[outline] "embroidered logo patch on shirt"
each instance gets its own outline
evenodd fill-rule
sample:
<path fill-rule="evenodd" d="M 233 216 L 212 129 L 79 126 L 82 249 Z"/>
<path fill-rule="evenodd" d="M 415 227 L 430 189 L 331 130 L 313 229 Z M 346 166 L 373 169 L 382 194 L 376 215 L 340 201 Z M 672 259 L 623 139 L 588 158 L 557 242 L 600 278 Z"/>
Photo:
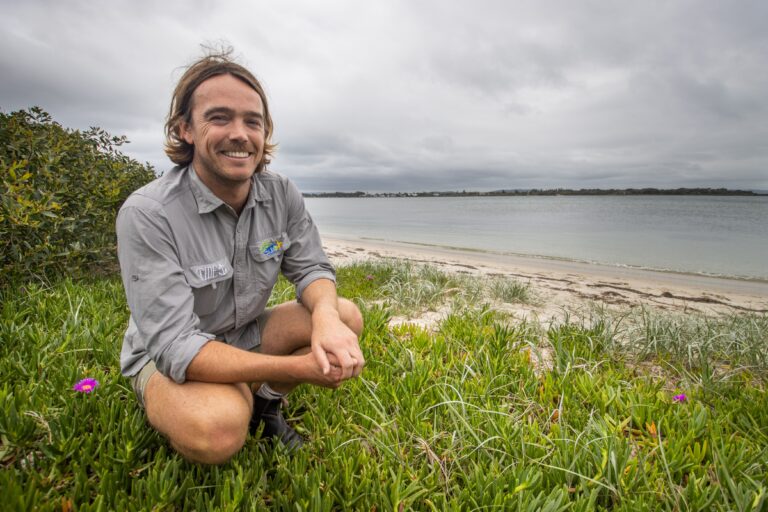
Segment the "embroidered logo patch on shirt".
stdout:
<path fill-rule="evenodd" d="M 259 249 L 260 253 L 266 256 L 273 256 L 279 253 L 283 246 L 283 241 L 273 239 L 269 239 L 261 242 Z"/>
<path fill-rule="evenodd" d="M 190 267 L 190 270 L 202 280 L 205 281 L 209 281 L 219 277 L 226 276 L 229 272 L 228 266 L 222 262 L 214 263 Z"/>

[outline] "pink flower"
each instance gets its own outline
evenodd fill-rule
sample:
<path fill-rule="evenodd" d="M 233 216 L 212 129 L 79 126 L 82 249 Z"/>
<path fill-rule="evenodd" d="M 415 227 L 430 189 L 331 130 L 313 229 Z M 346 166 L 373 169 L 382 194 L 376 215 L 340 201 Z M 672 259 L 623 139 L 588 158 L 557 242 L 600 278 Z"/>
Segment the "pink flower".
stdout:
<path fill-rule="evenodd" d="M 673 401 L 678 403 L 685 402 L 687 398 L 685 394 L 683 393 L 673 396 Z"/>
<path fill-rule="evenodd" d="M 366 275 L 365 279 L 369 281 L 373 280 L 374 278 L 374 276 L 369 274 L 370 275 Z"/>
<path fill-rule="evenodd" d="M 96 389 L 99 385 L 99 383 L 96 379 L 90 378 L 86 378 L 78 382 L 73 386 L 73 390 L 84 393 L 90 393 Z"/>

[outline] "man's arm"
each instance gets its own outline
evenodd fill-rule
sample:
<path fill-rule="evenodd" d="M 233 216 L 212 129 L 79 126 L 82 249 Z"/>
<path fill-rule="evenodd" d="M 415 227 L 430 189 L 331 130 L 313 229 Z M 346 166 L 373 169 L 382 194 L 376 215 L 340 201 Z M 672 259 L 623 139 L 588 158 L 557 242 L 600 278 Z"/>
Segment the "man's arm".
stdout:
<path fill-rule="evenodd" d="M 309 284 L 304 290 L 301 297 L 302 304 L 310 311 L 312 320 L 312 328 L 311 345 L 312 353 L 319 364 L 324 375 L 331 373 L 330 355 L 336 360 L 341 368 L 342 379 L 359 376 L 365 364 L 365 360 L 360 349 L 358 338 L 355 334 L 340 318 L 335 284 L 327 279 L 318 279 Z"/>
<path fill-rule="evenodd" d="M 194 313 L 194 297 L 179 261 L 173 234 L 164 212 L 153 200 L 140 196 L 131 196 L 121 209 L 116 222 L 119 261 L 127 300 L 137 331 L 131 342 L 128 352 L 132 353 L 143 352 L 155 362 L 159 371 L 178 383 L 184 382 L 186 368 L 197 352 L 215 336 L 201 331 L 198 318 Z"/>
<path fill-rule="evenodd" d="M 324 372 L 313 354 L 309 353 L 303 355 L 275 356 L 244 351 L 219 341 L 213 340 L 204 345 L 187 367 L 186 374 L 188 380 L 223 383 L 263 381 L 288 384 L 309 383 L 326 387 L 337 387 L 342 381 L 342 370 L 337 366 L 332 366 L 328 372 Z"/>
<path fill-rule="evenodd" d="M 292 182 L 286 180 L 285 203 L 288 214 L 287 233 L 291 243 L 284 255 L 281 267 L 282 272 L 296 287 L 297 299 L 310 311 L 312 324 L 311 345 L 312 353 L 325 374 L 330 372 L 332 364 L 341 367 L 343 379 L 359 375 L 365 363 L 356 334 L 340 319 L 335 283 L 335 272 L 323 250 L 318 230 L 306 209 L 302 195 Z"/>

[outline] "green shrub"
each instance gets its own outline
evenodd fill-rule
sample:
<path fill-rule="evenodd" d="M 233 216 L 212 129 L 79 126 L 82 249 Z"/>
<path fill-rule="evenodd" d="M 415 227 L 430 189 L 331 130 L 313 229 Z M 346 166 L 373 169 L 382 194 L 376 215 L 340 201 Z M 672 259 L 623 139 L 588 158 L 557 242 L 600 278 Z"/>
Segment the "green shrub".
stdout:
<path fill-rule="evenodd" d="M 67 129 L 52 120 L 51 116 L 39 107 L 9 113 L 0 113 L 0 239 L 0 287 L 12 282 L 34 278 L 45 279 L 64 274 L 82 274 L 95 268 L 113 263 L 115 259 L 115 241 L 114 220 L 119 207 L 131 192 L 155 177 L 153 169 L 121 154 L 117 148 L 126 142 L 125 137 L 113 137 L 98 127 L 84 131 Z"/>

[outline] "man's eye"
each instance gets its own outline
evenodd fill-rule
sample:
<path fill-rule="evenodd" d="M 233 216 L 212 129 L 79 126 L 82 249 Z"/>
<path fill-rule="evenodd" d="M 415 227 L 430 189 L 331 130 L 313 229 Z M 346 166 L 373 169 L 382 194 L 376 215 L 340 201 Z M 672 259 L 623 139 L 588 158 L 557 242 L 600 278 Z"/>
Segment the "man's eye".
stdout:
<path fill-rule="evenodd" d="M 262 121 L 258 119 L 254 119 L 246 121 L 248 125 L 256 128 L 260 128 L 262 125 Z"/>
<path fill-rule="evenodd" d="M 227 120 L 225 116 L 219 115 L 214 115 L 209 118 L 210 121 L 214 123 L 223 123 Z"/>

